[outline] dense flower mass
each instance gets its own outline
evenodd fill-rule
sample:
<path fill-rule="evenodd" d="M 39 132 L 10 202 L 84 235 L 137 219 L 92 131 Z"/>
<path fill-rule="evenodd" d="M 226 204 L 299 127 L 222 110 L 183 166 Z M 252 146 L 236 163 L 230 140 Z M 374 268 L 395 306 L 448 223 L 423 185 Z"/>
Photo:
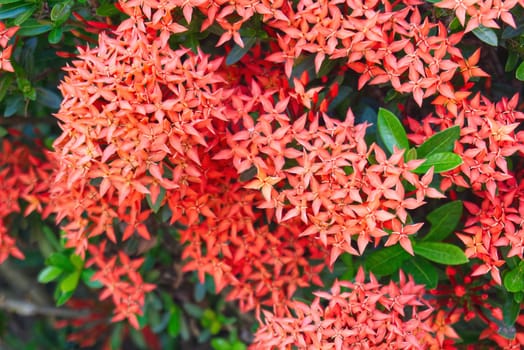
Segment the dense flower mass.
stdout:
<path fill-rule="evenodd" d="M 433 310 L 423 298 L 424 286 L 414 284 L 412 279 L 407 280 L 402 273 L 398 284 L 381 285 L 374 276 L 370 274 L 370 282 L 364 280 L 364 271 L 360 269 L 354 282 L 342 281 L 335 281 L 330 292 L 314 292 L 316 297 L 310 305 L 295 301 L 289 304 L 286 315 L 277 317 L 269 312 L 264 312 L 265 319 L 263 324 L 256 334 L 252 349 L 288 349 L 294 347 L 305 349 L 313 348 L 318 349 L 414 349 L 429 348 L 433 342 L 436 348 L 440 345 L 436 341 L 429 322 Z"/>
<path fill-rule="evenodd" d="M 417 0 L 184 1 L 125 1 L 116 5 L 127 17 L 117 25 L 94 22 L 100 33 L 94 46 L 80 46 L 59 87 L 64 98 L 56 115 L 61 131 L 46 162 L 26 148 L 4 140 L 0 162 L 0 263 L 9 256 L 24 257 L 7 230 L 11 213 L 53 215 L 62 230 L 64 245 L 85 260 L 85 268 L 94 269 L 92 280 L 100 284 L 99 299 L 114 304 L 112 322 L 127 320 L 134 329 L 143 327 L 148 294 L 161 289 L 141 272 L 148 264 L 136 242 L 161 240 L 162 227 L 176 228 L 183 273 L 192 273 L 202 286 L 211 278 L 214 291 L 239 304 L 241 312 L 254 311 L 260 324 L 252 349 L 454 349 L 462 340 L 455 324 L 475 320 L 485 328 L 481 335 L 507 350 L 523 345 L 524 323 L 520 314 L 524 282 L 505 280 L 524 270 L 523 177 L 524 133 L 517 95 L 495 99 L 476 91 L 490 76 L 481 63 L 481 48 L 463 50 L 460 43 L 479 28 L 517 27 L 511 11 L 520 1 L 439 1 L 434 6 Z M 14 72 L 10 57 L 17 28 L 1 26 L 2 71 Z M 353 108 L 349 92 L 370 91 L 374 85 L 381 99 L 374 108 Z M 496 288 L 505 288 L 507 308 L 487 299 Z M 456 17 L 455 24 L 427 16 L 427 7 Z M 400 117 L 378 105 L 397 98 L 407 103 L 398 107 Z M 439 205 L 457 204 L 466 211 L 435 216 Z M 413 109 L 431 111 L 423 118 L 413 115 Z M 510 323 L 512 328 L 501 336 L 495 331 Z M 469 263 L 460 273 L 448 266 Z M 438 269 L 450 285 L 439 285 Z M 398 283 L 386 278 L 399 272 Z M 343 264 L 346 280 L 338 271 Z"/>
<path fill-rule="evenodd" d="M 4 262 L 10 255 L 20 259 L 24 257 L 23 253 L 17 248 L 15 239 L 9 233 L 9 223 L 11 214 L 23 211 L 25 216 L 35 211 L 44 216 L 48 216 L 51 209 L 48 205 L 50 199 L 49 190 L 53 168 L 52 157 L 38 156 L 28 147 L 21 143 L 14 142 L 4 139 L 0 147 L 0 259 L 0 263 Z"/>

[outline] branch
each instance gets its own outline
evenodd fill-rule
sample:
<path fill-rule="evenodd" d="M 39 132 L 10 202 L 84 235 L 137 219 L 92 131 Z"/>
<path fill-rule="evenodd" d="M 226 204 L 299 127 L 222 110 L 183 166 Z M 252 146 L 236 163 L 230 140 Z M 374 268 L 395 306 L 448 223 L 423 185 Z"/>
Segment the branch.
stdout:
<path fill-rule="evenodd" d="M 32 124 L 57 124 L 58 120 L 52 117 L 46 118 L 38 118 L 23 116 L 16 116 L 6 117 L 2 116 L 0 119 L 0 126 L 11 126 L 27 124 L 31 123 Z"/>
<path fill-rule="evenodd" d="M 46 306 L 41 306 L 28 301 L 15 299 L 10 298 L 3 294 L 0 294 L 0 308 L 17 314 L 23 316 L 31 316 L 40 315 L 52 317 L 73 318 L 83 317 L 88 315 L 87 310 L 75 310 Z"/>

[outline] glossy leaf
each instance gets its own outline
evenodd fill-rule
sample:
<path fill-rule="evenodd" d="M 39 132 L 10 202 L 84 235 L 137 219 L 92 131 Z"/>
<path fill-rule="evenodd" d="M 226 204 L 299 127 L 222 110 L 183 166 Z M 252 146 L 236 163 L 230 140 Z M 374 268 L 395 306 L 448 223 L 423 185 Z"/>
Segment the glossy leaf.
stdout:
<path fill-rule="evenodd" d="M 524 81 L 524 61 L 522 62 L 521 62 L 516 71 L 516 78 L 521 81 Z"/>
<path fill-rule="evenodd" d="M 56 3 L 52 8 L 50 15 L 51 20 L 54 22 L 62 23 L 67 20 L 71 13 L 72 6 L 72 2 L 70 1 L 65 1 L 67 2 Z"/>
<path fill-rule="evenodd" d="M 449 265 L 458 265 L 466 263 L 469 261 L 463 251 L 458 247 L 454 245 L 446 243 L 434 242 L 420 242 L 414 245 L 414 249 L 415 255 L 419 255 L 431 261 L 442 264 Z"/>
<path fill-rule="evenodd" d="M 438 283 L 438 274 L 437 270 L 433 264 L 426 260 L 422 258 L 418 257 L 413 257 L 402 264 L 401 268 L 404 273 L 411 275 L 418 284 L 424 284 L 427 289 L 433 289 L 437 287 Z"/>
<path fill-rule="evenodd" d="M 514 293 L 524 291 L 524 263 L 521 262 L 518 267 L 515 268 L 506 273 L 503 280 L 504 287 L 510 292 Z"/>
<path fill-rule="evenodd" d="M 244 46 L 243 48 L 238 45 L 235 45 L 229 53 L 227 57 L 226 58 L 226 65 L 230 65 L 234 64 L 240 60 L 254 45 L 257 41 L 257 37 L 242 37 L 242 39 Z"/>
<path fill-rule="evenodd" d="M 423 239 L 423 241 L 441 241 L 448 237 L 455 229 L 461 218 L 462 217 L 463 209 L 462 201 L 457 200 L 445 204 L 437 208 L 427 215 L 427 220 L 432 224 L 429 232 Z"/>
<path fill-rule="evenodd" d="M 505 325 L 510 326 L 514 325 L 518 316 L 519 316 L 520 312 L 520 303 L 516 302 L 511 294 L 507 294 L 509 295 L 506 295 L 506 300 L 502 307 L 503 315 L 503 320 L 505 324 Z"/>
<path fill-rule="evenodd" d="M 492 46 L 497 47 L 498 45 L 498 38 L 496 33 L 493 29 L 485 27 L 481 25 L 480 25 L 471 32 L 480 40 L 486 44 Z"/>
<path fill-rule="evenodd" d="M 428 158 L 430 155 L 443 152 L 448 152 L 453 151 L 455 142 L 459 139 L 460 135 L 460 126 L 454 126 L 447 129 L 441 131 L 433 135 L 417 148 L 417 157 L 420 159 Z"/>
<path fill-rule="evenodd" d="M 34 5 L 25 3 L 26 2 L 16 2 L 18 3 L 14 3 L 6 5 L 2 5 L 2 7 L 0 7 L 0 20 L 15 18 L 19 16 L 24 14 L 24 13 L 33 9 L 34 11 Z"/>
<path fill-rule="evenodd" d="M 53 27 L 51 23 L 46 21 L 39 21 L 32 19 L 28 19 L 20 28 L 17 33 L 17 35 L 22 36 L 34 36 L 45 33 L 51 30 Z"/>
<path fill-rule="evenodd" d="M 399 149 L 405 149 L 409 148 L 409 144 L 405 130 L 400 121 L 393 113 L 385 109 L 380 108 L 378 113 L 377 124 L 377 129 L 378 135 L 381 140 L 389 152 L 393 153 L 395 145 Z"/>
<path fill-rule="evenodd" d="M 399 244 L 394 246 L 388 247 L 383 248 L 372 253 L 367 257 L 365 261 L 365 265 L 367 270 L 372 272 L 377 275 L 382 276 L 390 275 L 398 271 L 403 262 L 412 256 L 404 250 Z"/>
<path fill-rule="evenodd" d="M 437 153 L 431 155 L 426 159 L 424 163 L 417 168 L 413 170 L 414 173 L 421 174 L 426 173 L 432 166 L 434 169 L 434 173 L 440 173 L 452 170 L 461 165 L 462 164 L 462 160 L 459 155 L 451 152 L 443 152 Z"/>
<path fill-rule="evenodd" d="M 63 271 L 61 268 L 54 266 L 48 266 L 40 272 L 37 279 L 39 283 L 47 283 L 52 281 L 56 279 L 61 275 Z"/>
<path fill-rule="evenodd" d="M 59 286 L 60 290 L 64 293 L 70 292 L 75 290 L 78 285 L 80 277 L 80 271 L 74 271 L 65 277 L 61 280 Z"/>

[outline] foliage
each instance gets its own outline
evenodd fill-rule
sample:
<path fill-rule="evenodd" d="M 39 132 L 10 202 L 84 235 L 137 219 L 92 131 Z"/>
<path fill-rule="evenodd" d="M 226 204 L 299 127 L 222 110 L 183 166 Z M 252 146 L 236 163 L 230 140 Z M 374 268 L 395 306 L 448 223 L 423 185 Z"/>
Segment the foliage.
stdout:
<path fill-rule="evenodd" d="M 7 312 L 47 316 L 36 323 L 47 330 L 46 320 L 58 317 L 54 325 L 59 332 L 45 341 L 58 349 L 74 346 L 120 349 L 196 348 L 198 343 L 213 349 L 353 348 L 456 349 L 471 346 L 517 349 L 524 344 L 524 261 L 524 183 L 524 137 L 518 80 L 524 80 L 522 1 L 419 0 L 377 1 L 199 1 L 60 1 L 0 0 L 0 139 L 0 264 L 0 282 L 16 295 L 21 287 L 6 277 L 16 269 L 26 281 L 40 282 L 28 304 L 0 294 L 1 319 L 24 320 Z M 32 338 L 23 346 L 5 322 L 0 322 L 4 345 L 15 348 L 36 346 Z"/>

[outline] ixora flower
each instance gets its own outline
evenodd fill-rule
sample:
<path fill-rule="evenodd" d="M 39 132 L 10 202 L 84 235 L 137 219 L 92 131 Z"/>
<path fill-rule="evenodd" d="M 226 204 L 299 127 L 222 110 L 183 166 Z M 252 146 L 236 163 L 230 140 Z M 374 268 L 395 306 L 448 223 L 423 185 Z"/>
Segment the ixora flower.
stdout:
<path fill-rule="evenodd" d="M 297 301 L 291 301 L 284 315 L 277 316 L 267 310 L 263 314 L 262 325 L 256 333 L 252 349 L 288 349 L 292 348 L 311 349 L 423 349 L 438 344 L 430 323 L 431 315 L 434 311 L 424 298 L 424 286 L 415 284 L 411 277 L 407 278 L 404 274 L 400 273 L 398 285 L 393 282 L 382 286 L 373 275 L 369 275 L 369 282 L 365 281 L 364 271 L 360 268 L 353 282 L 345 281 L 335 281 L 329 292 L 314 292 L 316 297 L 310 305 Z"/>

